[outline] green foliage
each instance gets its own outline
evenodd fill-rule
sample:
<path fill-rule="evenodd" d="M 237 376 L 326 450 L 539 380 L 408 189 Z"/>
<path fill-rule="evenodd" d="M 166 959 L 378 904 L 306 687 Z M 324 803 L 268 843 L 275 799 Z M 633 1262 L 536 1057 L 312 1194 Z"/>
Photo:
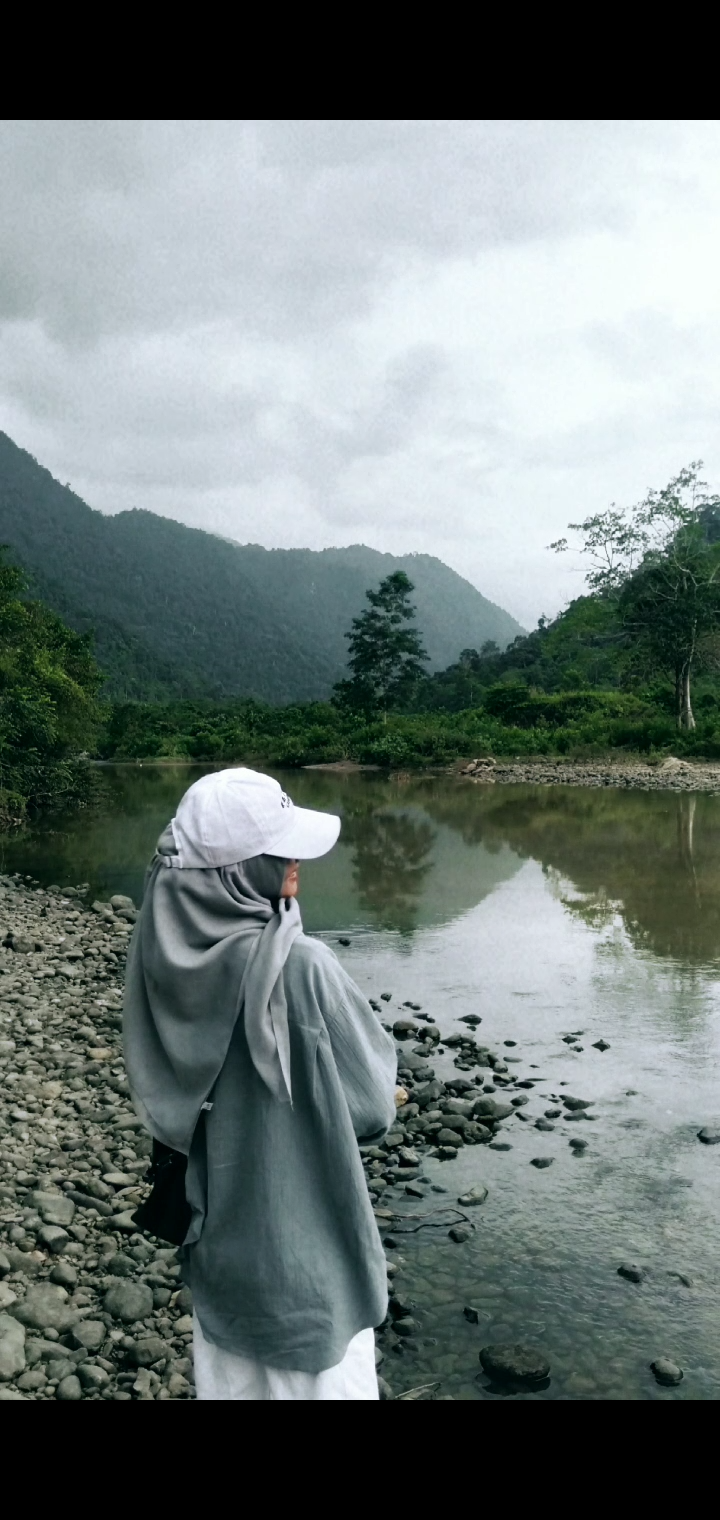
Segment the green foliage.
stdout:
<path fill-rule="evenodd" d="M 601 600 L 616 604 L 621 626 L 632 643 L 634 663 L 646 671 L 667 673 L 674 679 L 678 728 L 692 730 L 696 727 L 690 692 L 691 672 L 717 660 L 720 623 L 720 496 L 710 496 L 699 476 L 700 460 L 685 468 L 660 491 L 651 490 L 642 503 L 622 511 L 614 507 L 569 527 L 581 536 L 580 552 L 589 560 L 588 583 Z M 561 553 L 569 547 L 564 538 L 550 547 Z"/>
<path fill-rule="evenodd" d="M 382 581 L 377 591 L 370 589 L 365 593 L 370 606 L 353 620 L 348 634 L 350 679 L 338 683 L 334 689 L 337 702 L 351 710 L 368 714 L 398 710 L 410 704 L 423 673 L 423 664 L 429 660 L 418 632 L 409 625 L 415 616 L 415 609 L 408 600 L 415 587 L 403 571 L 397 571 Z"/>
<path fill-rule="evenodd" d="M 92 782 L 73 757 L 95 741 L 99 717 L 96 697 L 102 678 L 93 658 L 89 638 L 67 628 L 55 614 L 37 602 L 25 599 L 25 580 L 19 569 L 7 563 L 0 549 L 0 822 L 16 821 L 28 807 L 38 808 L 59 800 L 83 800 L 92 789 Z"/>

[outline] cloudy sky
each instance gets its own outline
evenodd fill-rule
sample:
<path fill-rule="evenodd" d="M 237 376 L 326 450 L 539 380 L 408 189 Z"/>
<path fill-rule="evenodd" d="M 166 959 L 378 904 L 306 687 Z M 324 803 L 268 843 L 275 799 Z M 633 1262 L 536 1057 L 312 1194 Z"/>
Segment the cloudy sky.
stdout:
<path fill-rule="evenodd" d="M 529 626 L 556 610 L 583 586 L 580 566 L 546 551 L 569 521 L 610 504 L 632 502 L 698 457 L 713 488 L 720 489 L 720 122 L 514 121 L 22 122 L 0 123 L 0 427 L 94 506 L 111 513 L 137 505 L 244 542 L 315 547 L 362 542 L 393 552 L 425 551 L 438 555 Z"/>

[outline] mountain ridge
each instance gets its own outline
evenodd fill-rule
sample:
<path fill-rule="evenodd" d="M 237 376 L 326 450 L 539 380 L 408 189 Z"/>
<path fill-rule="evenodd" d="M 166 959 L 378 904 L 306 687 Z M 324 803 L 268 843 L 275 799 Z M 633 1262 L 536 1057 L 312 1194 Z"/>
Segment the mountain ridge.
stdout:
<path fill-rule="evenodd" d="M 451 665 L 464 647 L 477 647 L 492 638 L 502 647 L 524 631 L 512 617 L 435 556 L 425 554 L 389 555 L 362 545 L 320 549 L 267 549 L 258 544 L 244 544 L 138 508 L 111 515 L 90 506 L 0 431 L 0 537 L 29 576 L 31 589 L 80 632 L 94 628 L 98 661 L 107 673 L 107 695 L 132 699 L 250 696 L 276 704 L 326 698 L 346 667 L 345 630 L 364 605 L 364 591 L 395 569 L 404 569 L 414 583 L 418 626 L 430 655 L 430 670 Z"/>

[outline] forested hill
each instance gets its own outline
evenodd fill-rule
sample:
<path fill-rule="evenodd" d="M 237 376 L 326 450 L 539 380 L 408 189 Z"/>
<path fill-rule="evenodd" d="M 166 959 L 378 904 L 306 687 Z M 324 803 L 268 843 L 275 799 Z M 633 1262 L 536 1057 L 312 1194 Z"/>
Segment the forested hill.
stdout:
<path fill-rule="evenodd" d="M 94 510 L 0 432 L 0 539 L 30 575 L 31 589 L 78 631 L 95 630 L 97 659 L 107 676 L 106 691 L 114 697 L 152 699 L 167 696 L 253 696 L 276 704 L 325 697 L 344 672 L 347 646 L 343 636 L 353 616 L 363 609 L 365 591 L 396 569 L 404 569 L 415 585 L 416 619 L 435 671 L 453 663 L 465 647 L 479 649 L 487 639 L 503 647 L 523 631 L 513 619 L 437 558 L 427 555 L 389 556 L 363 546 L 322 550 L 267 550 L 256 545 L 240 545 L 139 509 L 110 516 Z"/>

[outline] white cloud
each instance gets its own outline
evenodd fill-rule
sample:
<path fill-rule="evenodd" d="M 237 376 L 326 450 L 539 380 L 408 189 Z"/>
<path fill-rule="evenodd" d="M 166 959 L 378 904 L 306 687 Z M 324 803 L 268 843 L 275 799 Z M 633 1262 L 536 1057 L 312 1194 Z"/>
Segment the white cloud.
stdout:
<path fill-rule="evenodd" d="M 361 540 L 387 550 L 436 552 L 528 624 L 579 590 L 578 574 L 545 550 L 569 520 L 612 500 L 634 499 L 698 455 L 719 481 L 717 346 L 720 335 L 720 127 L 715 122 L 340 122 L 5 122 L 0 128 L 0 180 L 5 210 L 0 235 L 0 426 L 94 505 L 110 512 L 139 505 L 244 541 L 320 546 Z"/>

